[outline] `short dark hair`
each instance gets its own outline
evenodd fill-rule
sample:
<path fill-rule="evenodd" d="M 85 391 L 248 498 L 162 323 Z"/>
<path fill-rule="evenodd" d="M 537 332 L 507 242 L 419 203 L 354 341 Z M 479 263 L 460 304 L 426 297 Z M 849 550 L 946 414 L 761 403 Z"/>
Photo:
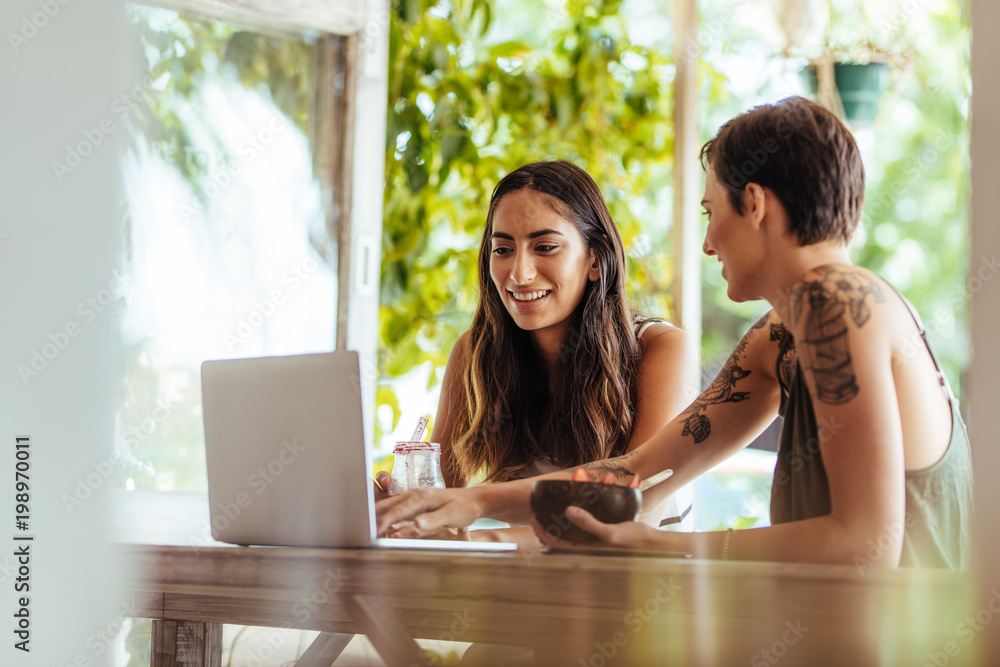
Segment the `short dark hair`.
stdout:
<path fill-rule="evenodd" d="M 796 95 L 772 104 L 758 106 L 724 124 L 715 137 L 702 147 L 700 157 L 705 170 L 712 168 L 718 181 L 727 189 L 732 206 L 742 215 L 745 187 L 751 181 L 773 191 L 788 213 L 790 231 L 802 246 L 838 238 L 848 244 L 859 222 L 863 206 L 865 177 L 860 154 L 852 134 L 832 112 L 813 102 Z"/>

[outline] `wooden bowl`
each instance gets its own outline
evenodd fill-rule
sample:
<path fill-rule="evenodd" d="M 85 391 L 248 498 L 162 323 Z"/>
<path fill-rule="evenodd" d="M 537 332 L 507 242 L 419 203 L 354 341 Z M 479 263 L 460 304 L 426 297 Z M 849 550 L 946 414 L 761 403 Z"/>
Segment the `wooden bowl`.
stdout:
<path fill-rule="evenodd" d="M 567 480 L 538 480 L 533 483 L 530 502 L 535 517 L 550 536 L 576 543 L 597 542 L 595 536 L 575 525 L 564 513 L 568 506 L 582 507 L 604 523 L 617 523 L 637 520 L 642 508 L 642 495 L 638 489 L 596 482 L 579 482 Z"/>

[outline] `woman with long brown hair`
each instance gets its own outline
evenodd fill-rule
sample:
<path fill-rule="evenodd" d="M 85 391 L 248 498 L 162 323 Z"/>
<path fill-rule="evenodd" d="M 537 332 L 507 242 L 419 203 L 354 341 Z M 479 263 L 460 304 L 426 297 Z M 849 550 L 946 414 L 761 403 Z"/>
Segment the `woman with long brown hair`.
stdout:
<path fill-rule="evenodd" d="M 684 372 L 696 361 L 693 342 L 679 329 L 661 321 L 641 317 L 630 308 L 626 294 L 626 259 L 621 237 L 597 185 L 586 172 L 566 160 L 526 164 L 503 178 L 493 192 L 479 254 L 479 303 L 470 329 L 459 337 L 449 357 L 431 440 L 441 443 L 444 475 L 448 486 L 500 482 L 532 476 L 620 455 L 639 446 L 685 407 L 696 390 L 683 391 Z M 511 532 L 473 531 L 474 538 L 512 540 Z M 536 542 L 529 527 L 520 541 Z M 649 511 L 651 523 L 661 518 Z"/>

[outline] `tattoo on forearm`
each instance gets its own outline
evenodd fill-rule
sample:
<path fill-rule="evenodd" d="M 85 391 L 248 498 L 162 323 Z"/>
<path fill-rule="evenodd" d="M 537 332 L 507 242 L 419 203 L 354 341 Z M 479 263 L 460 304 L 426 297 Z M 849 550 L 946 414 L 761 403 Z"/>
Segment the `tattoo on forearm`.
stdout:
<path fill-rule="evenodd" d="M 751 336 L 753 332 L 764 327 L 768 318 L 767 313 L 751 327 L 738 344 L 715 379 L 690 406 L 683 411 L 680 415 L 691 415 L 681 421 L 684 425 L 681 436 L 692 435 L 696 445 L 704 441 L 711 435 L 711 421 L 703 413 L 709 405 L 740 402 L 749 398 L 750 392 L 734 392 L 736 382 L 750 375 L 751 371 L 742 368 L 739 363 L 744 355 Z"/>
<path fill-rule="evenodd" d="M 617 478 L 627 479 L 632 477 L 635 473 L 626 465 L 632 457 L 633 451 L 624 455 L 617 457 L 589 463 L 582 466 L 587 472 L 591 478 L 597 480 L 602 476 L 610 472 Z"/>
<path fill-rule="evenodd" d="M 797 325 L 801 315 L 804 300 L 808 303 L 809 309 L 804 326 L 803 342 L 806 346 L 806 356 L 816 384 L 817 399 L 828 404 L 843 404 L 853 399 L 859 392 L 852 361 L 846 317 L 847 313 L 859 329 L 869 321 L 871 313 L 868 297 L 881 304 L 886 300 L 880 286 L 861 270 L 846 271 L 830 267 L 822 267 L 814 271 L 822 277 L 806 281 L 797 286 L 791 297 L 792 322 Z"/>

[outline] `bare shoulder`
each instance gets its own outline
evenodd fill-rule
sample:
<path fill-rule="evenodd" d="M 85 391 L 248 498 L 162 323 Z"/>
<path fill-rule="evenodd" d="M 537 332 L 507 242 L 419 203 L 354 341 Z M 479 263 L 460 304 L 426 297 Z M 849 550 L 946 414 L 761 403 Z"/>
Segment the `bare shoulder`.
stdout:
<path fill-rule="evenodd" d="M 892 322 L 888 315 L 893 315 L 898 299 L 887 299 L 893 290 L 883 280 L 867 269 L 851 265 L 830 265 L 814 268 L 804 275 L 792 289 L 790 302 L 791 326 L 802 335 L 811 336 L 822 334 L 816 327 L 831 326 L 834 320 L 859 330 L 866 329 L 872 335 L 885 328 Z M 812 318 L 808 325 L 804 320 L 808 317 Z"/>
<path fill-rule="evenodd" d="M 655 353 L 667 353 L 686 354 L 693 353 L 695 349 L 695 341 L 688 333 L 681 328 L 665 322 L 653 322 L 643 332 L 639 342 L 644 354 Z"/>
<path fill-rule="evenodd" d="M 670 324 L 657 322 L 646 327 L 640 339 L 641 357 L 638 370 L 636 410 L 637 416 L 629 446 L 629 451 L 639 446 L 677 415 L 697 394 L 698 388 L 694 383 L 697 376 L 698 345 L 687 332 Z"/>
<path fill-rule="evenodd" d="M 696 370 L 698 361 L 698 344 L 690 334 L 678 327 L 662 322 L 657 322 L 649 326 L 643 333 L 639 342 L 642 353 L 639 370 L 640 382 L 647 377 L 654 377 L 659 381 L 665 379 L 679 379 L 693 376 Z"/>
<path fill-rule="evenodd" d="M 467 330 L 460 334 L 456 340 L 455 344 L 453 349 L 458 348 L 467 348 L 470 342 L 471 338 L 471 329 L 467 329 Z"/>
<path fill-rule="evenodd" d="M 460 384 L 458 380 L 471 363 L 471 339 L 470 330 L 465 330 L 456 340 L 450 351 L 443 378 L 443 390 L 453 393 L 458 391 Z"/>
<path fill-rule="evenodd" d="M 448 365 L 451 366 L 453 363 L 463 365 L 467 362 L 471 355 L 471 329 L 469 329 L 459 335 L 454 344 L 449 355 Z"/>
<path fill-rule="evenodd" d="M 866 269 L 849 265 L 831 265 L 816 268 L 808 272 L 793 288 L 790 301 L 790 323 L 800 356 L 815 399 L 831 405 L 845 404 L 856 397 L 864 383 L 876 384 L 888 371 L 899 322 L 897 308 L 905 308 L 898 299 L 890 298 L 892 289 L 880 278 Z"/>

